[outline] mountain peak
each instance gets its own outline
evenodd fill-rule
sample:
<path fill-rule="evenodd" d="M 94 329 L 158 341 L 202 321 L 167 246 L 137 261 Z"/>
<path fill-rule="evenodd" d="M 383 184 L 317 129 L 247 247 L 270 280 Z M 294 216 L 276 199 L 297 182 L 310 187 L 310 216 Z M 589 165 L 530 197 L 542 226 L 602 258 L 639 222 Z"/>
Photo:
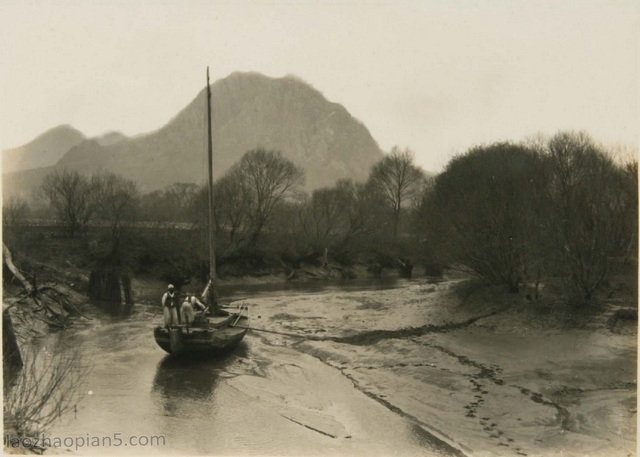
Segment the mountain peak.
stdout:
<path fill-rule="evenodd" d="M 254 72 L 235 72 L 212 84 L 212 124 L 214 148 L 214 176 L 219 178 L 248 151 L 258 148 L 278 150 L 286 157 L 305 170 L 307 190 L 334 185 L 337 180 L 345 178 L 365 181 L 372 165 L 382 157 L 382 152 L 364 125 L 352 117 L 342 105 L 330 102 L 316 89 L 296 75 L 273 78 Z M 100 168 L 120 174 L 137 182 L 143 192 L 159 189 L 176 182 L 204 182 L 206 178 L 203 168 L 206 137 L 205 90 L 200 90 L 192 102 L 165 125 L 156 131 L 137 137 L 120 139 L 116 142 L 87 141 L 73 145 L 57 164 L 56 168 L 66 168 L 89 174 Z"/>

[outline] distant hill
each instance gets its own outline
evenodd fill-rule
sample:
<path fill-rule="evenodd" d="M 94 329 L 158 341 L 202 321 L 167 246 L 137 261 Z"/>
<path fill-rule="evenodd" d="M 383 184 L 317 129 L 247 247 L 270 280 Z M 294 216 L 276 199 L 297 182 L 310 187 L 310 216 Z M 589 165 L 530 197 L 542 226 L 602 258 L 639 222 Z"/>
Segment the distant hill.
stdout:
<path fill-rule="evenodd" d="M 31 201 L 38 196 L 34 195 L 40 183 L 42 183 L 46 176 L 56 170 L 54 165 L 49 167 L 35 168 L 17 172 L 2 174 L 3 200 L 8 201 L 12 196 L 16 196 Z"/>
<path fill-rule="evenodd" d="M 7 173 L 30 169 L 55 165 L 59 159 L 73 147 L 86 139 L 82 133 L 69 125 L 61 125 L 45 132 L 30 142 L 22 146 L 11 149 L 4 150 L 2 153 L 2 174 Z"/>
<path fill-rule="evenodd" d="M 307 190 L 333 185 L 340 178 L 366 179 L 371 166 L 382 157 L 382 152 L 365 126 L 339 104 L 330 102 L 318 91 L 296 77 L 271 78 L 255 73 L 234 73 L 212 85 L 214 164 L 214 177 L 220 177 L 247 151 L 260 147 L 279 150 L 286 157 L 305 169 Z M 206 116 L 205 91 L 204 87 L 193 101 L 163 127 L 154 132 L 108 144 L 95 139 L 75 144 L 55 165 L 56 169 L 66 168 L 89 174 L 100 168 L 121 174 L 137 182 L 143 193 L 159 189 L 176 182 L 190 182 L 203 183 L 206 179 Z M 31 178 L 18 176 L 9 177 L 9 182 L 25 191 L 24 186 Z"/>
<path fill-rule="evenodd" d="M 119 132 L 112 131 L 104 134 L 98 137 L 94 138 L 101 146 L 108 146 L 119 142 L 127 139 L 126 136 Z"/>

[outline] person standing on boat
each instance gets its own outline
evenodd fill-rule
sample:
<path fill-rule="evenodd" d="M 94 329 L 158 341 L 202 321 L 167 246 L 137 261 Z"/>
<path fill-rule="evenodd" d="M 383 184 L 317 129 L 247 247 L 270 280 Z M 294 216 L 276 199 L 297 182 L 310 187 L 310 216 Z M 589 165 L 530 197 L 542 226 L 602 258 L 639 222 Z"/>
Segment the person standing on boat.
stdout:
<path fill-rule="evenodd" d="M 169 284 L 167 292 L 163 295 L 162 299 L 162 303 L 164 314 L 164 322 L 166 327 L 170 327 L 174 325 L 178 325 L 180 323 L 178 315 L 178 303 L 179 295 L 172 284 Z"/>
<path fill-rule="evenodd" d="M 185 300 L 182 304 L 180 311 L 182 322 L 189 325 L 195 321 L 197 317 L 202 316 L 205 310 L 205 306 L 198 299 L 193 293 L 188 293 Z"/>

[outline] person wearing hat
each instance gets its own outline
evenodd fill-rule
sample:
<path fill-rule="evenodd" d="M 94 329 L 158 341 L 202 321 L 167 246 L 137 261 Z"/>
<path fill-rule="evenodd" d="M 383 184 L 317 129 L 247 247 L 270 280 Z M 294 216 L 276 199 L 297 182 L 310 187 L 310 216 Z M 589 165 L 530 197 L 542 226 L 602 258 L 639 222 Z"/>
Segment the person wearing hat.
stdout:
<path fill-rule="evenodd" d="M 167 292 L 163 295 L 162 299 L 162 303 L 164 314 L 164 322 L 166 327 L 170 327 L 173 325 L 177 325 L 180 323 L 178 315 L 178 308 L 177 310 L 179 295 L 172 284 L 169 284 Z"/>

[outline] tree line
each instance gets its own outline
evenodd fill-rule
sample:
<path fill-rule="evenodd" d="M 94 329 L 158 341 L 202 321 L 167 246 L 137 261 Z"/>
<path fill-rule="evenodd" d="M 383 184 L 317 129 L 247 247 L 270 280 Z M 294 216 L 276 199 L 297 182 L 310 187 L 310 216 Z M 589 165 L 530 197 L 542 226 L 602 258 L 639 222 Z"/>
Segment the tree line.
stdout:
<path fill-rule="evenodd" d="M 430 177 L 416 165 L 412 150 L 395 147 L 373 166 L 365 183 L 342 178 L 332 187 L 303 192 L 304 172 L 279 152 L 260 149 L 249 151 L 215 183 L 213 216 L 219 260 L 269 255 L 288 264 L 318 257 L 326 249 L 336 261 L 346 265 L 366 257 L 389 263 L 393 259 L 425 265 L 433 273 L 450 266 L 465 269 L 493 283 L 503 284 L 514 293 L 533 285 L 538 294 L 538 285 L 550 277 L 562 279 L 571 291 L 588 301 L 607 278 L 616 259 L 634 258 L 637 248 L 637 161 L 633 158 L 621 163 L 584 133 L 562 132 L 546 140 L 476 146 L 451 160 L 440 175 Z M 98 222 L 108 233 L 111 255 L 116 257 L 124 232 L 136 222 L 154 230 L 155 237 L 147 242 L 150 251 L 154 245 L 175 246 L 202 262 L 197 245 L 204 243 L 204 229 L 208 223 L 207 188 L 190 183 L 177 183 L 142 196 L 134 182 L 104 171 L 87 178 L 75 172 L 61 171 L 48 175 L 39 192 L 69 238 L 83 234 L 91 223 Z M 4 223 L 16 226 L 29 210 L 27 202 L 13 199 L 4 204 Z M 175 243 L 176 235 L 167 230 L 177 224 L 196 236 L 190 236 L 190 243 Z"/>
<path fill-rule="evenodd" d="M 638 171 L 635 157 L 621 163 L 584 133 L 561 132 L 546 141 L 521 144 L 503 143 L 475 147 L 452 160 L 424 194 L 416 212 L 418 230 L 424 234 L 428 253 L 444 264 L 458 264 L 493 283 L 503 284 L 513 293 L 532 286 L 532 294 L 538 294 L 539 284 L 552 278 L 560 280 L 569 296 L 579 303 L 587 303 L 609 277 L 615 266 L 625 262 L 637 265 L 638 213 Z"/>

